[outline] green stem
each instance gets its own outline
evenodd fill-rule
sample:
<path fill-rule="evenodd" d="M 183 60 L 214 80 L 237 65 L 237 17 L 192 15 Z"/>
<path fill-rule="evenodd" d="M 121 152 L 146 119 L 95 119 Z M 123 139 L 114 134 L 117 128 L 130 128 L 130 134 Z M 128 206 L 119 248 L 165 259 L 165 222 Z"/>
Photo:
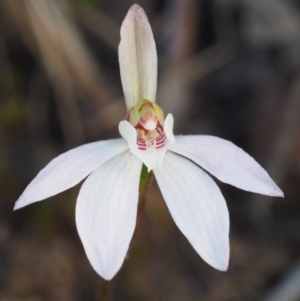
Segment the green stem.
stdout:
<path fill-rule="evenodd" d="M 153 172 L 148 172 L 147 167 L 144 165 L 143 165 L 141 173 L 139 191 L 139 203 L 137 217 L 137 222 L 136 227 L 138 228 L 140 225 L 142 218 L 144 214 L 146 199 L 146 193 L 152 182 L 153 178 Z"/>

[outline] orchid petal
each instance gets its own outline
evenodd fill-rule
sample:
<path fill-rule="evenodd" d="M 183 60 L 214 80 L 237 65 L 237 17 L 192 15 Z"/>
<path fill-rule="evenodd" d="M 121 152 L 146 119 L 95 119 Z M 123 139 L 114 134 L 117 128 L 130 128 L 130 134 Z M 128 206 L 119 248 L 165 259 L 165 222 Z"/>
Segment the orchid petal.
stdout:
<path fill-rule="evenodd" d="M 78 198 L 76 209 L 76 221 L 78 232 L 83 244 L 85 251 L 90 262 L 93 267 L 104 279 L 109 280 L 115 275 L 120 268 L 123 262 L 129 247 L 129 244 L 133 234 L 136 222 L 138 195 L 138 191 L 142 162 L 129 152 L 121 154 L 102 165 L 89 176 L 82 186 Z"/>
<path fill-rule="evenodd" d="M 148 172 L 157 168 L 160 168 L 161 166 L 166 153 L 167 149 L 166 145 L 160 148 L 161 149 L 157 149 L 154 147 L 150 147 L 145 150 L 142 150 L 138 149 L 137 144 L 137 133 L 135 129 L 129 122 L 125 120 L 126 121 L 121 121 L 119 124 L 119 131 L 121 135 L 128 143 L 131 152 L 136 156 L 147 166 L 148 170 Z"/>
<path fill-rule="evenodd" d="M 152 170 L 159 169 L 161 168 L 167 149 L 166 147 L 163 147 L 159 149 L 154 148 L 150 148 L 146 150 L 138 150 L 136 154 L 137 157 L 141 159 L 141 160 L 146 166 L 149 172 Z"/>
<path fill-rule="evenodd" d="M 119 127 L 118 127 L 120 135 L 127 141 L 129 147 L 131 152 L 135 155 L 138 150 L 137 143 L 137 132 L 135 128 L 126 120 L 124 120 L 119 123 Z"/>
<path fill-rule="evenodd" d="M 227 183 L 244 190 L 272 196 L 276 196 L 283 197 L 283 193 L 270 177 L 266 171 L 250 156 L 240 148 L 228 141 L 217 137 L 201 135 L 202 136 L 177 136 L 176 138 L 177 144 L 170 145 L 169 149 L 174 152 L 186 157 L 202 167 L 221 181 Z"/>
<path fill-rule="evenodd" d="M 212 179 L 201 169 L 193 163 L 182 157 L 167 151 L 162 170 L 154 170 L 155 177 L 172 216 L 176 224 L 192 245 L 200 256 L 209 264 L 215 268 L 223 271 L 227 269 L 229 257 L 229 217 L 226 203 L 218 187 Z"/>
<path fill-rule="evenodd" d="M 168 114 L 164 122 L 164 131 L 166 135 L 166 136 L 171 143 L 175 143 L 176 141 L 176 140 L 173 133 L 174 119 L 173 115 L 172 114 Z"/>
<path fill-rule="evenodd" d="M 113 139 L 115 140 L 102 141 L 86 144 L 68 151 L 52 160 L 45 168 L 41 170 L 31 183 L 27 187 L 16 203 L 14 208 L 15 210 L 35 202 L 48 198 L 72 187 L 77 184 L 100 165 L 106 161 L 126 150 L 128 147 L 127 143 L 122 139 Z"/>
<path fill-rule="evenodd" d="M 140 101 L 145 99 L 154 102 L 156 98 L 157 76 L 157 56 L 155 43 L 150 25 L 147 17 L 143 9 L 135 3 L 128 12 L 122 24 L 121 31 L 121 41 L 119 47 L 119 58 L 121 77 L 127 108 L 129 110 Z"/>

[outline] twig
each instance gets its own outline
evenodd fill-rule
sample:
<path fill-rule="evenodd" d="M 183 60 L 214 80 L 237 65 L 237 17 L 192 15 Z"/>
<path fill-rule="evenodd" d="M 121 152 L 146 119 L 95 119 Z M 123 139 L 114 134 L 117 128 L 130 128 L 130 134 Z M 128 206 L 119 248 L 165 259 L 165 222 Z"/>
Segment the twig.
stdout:
<path fill-rule="evenodd" d="M 292 148 L 292 143 L 294 142 L 294 138 L 298 131 L 300 123 L 300 75 L 298 75 L 295 80 L 290 93 L 289 100 L 284 114 L 283 123 L 277 139 L 275 142 L 273 149 L 273 153 L 271 154 L 269 163 L 266 169 L 278 185 L 280 186 L 286 176 L 289 162 L 289 154 Z M 252 216 L 255 222 L 261 223 L 265 223 L 269 221 L 271 217 L 271 213 L 272 199 L 265 200 L 261 195 L 255 195 L 252 204 Z"/>
<path fill-rule="evenodd" d="M 218 43 L 195 55 L 195 42 L 197 31 L 197 22 L 193 19 L 198 17 L 194 14 L 197 1 L 194 0 L 186 2 L 182 0 L 178 0 L 176 7 L 178 8 L 175 15 L 176 21 L 180 21 L 183 29 L 176 31 L 177 35 L 174 35 L 171 45 L 175 48 L 169 51 L 171 55 L 171 59 L 162 76 L 160 88 L 158 91 L 158 99 L 163 109 L 166 109 L 176 116 L 175 131 L 180 128 L 182 130 L 190 112 L 191 98 L 192 87 L 204 77 L 228 63 L 235 56 L 235 43 L 231 39 L 227 39 L 226 33 L 220 30 L 217 32 L 223 34 L 218 37 Z M 184 24 L 191 19 L 189 26 L 184 26 Z"/>

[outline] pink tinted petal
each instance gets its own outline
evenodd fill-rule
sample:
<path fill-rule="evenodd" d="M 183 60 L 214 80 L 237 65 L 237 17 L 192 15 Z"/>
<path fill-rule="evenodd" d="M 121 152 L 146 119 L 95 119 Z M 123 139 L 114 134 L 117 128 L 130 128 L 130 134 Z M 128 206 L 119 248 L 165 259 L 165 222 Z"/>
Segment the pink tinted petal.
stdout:
<path fill-rule="evenodd" d="M 122 139 L 115 139 L 113 140 L 102 141 L 86 144 L 71 150 L 55 158 L 43 169 L 39 173 L 27 187 L 16 203 L 14 209 L 18 209 L 34 202 L 40 201 L 70 188 L 77 184 L 100 165 L 111 158 L 125 151 L 128 147 L 127 143 Z"/>
<path fill-rule="evenodd" d="M 119 47 L 119 58 L 121 77 L 123 89 L 128 110 L 131 108 L 141 100 L 146 99 L 155 102 L 156 97 L 157 77 L 157 56 L 155 43 L 150 25 L 147 17 L 143 9 L 135 3 L 128 12 L 123 22 L 121 29 L 121 41 Z"/>
<path fill-rule="evenodd" d="M 167 151 L 162 170 L 154 170 L 155 177 L 172 216 L 176 224 L 192 245 L 200 256 L 209 264 L 215 268 L 223 271 L 227 269 L 229 257 L 229 218 L 226 203 L 219 189 L 213 180 L 201 169 L 187 159 Z"/>
<path fill-rule="evenodd" d="M 232 185 L 241 189 L 266 195 L 283 197 L 283 193 L 279 187 L 274 182 L 263 168 L 250 156 L 240 148 L 228 141 L 217 137 L 201 135 L 199 136 L 176 136 L 176 144 L 170 145 L 169 149 L 174 152 L 188 158 L 205 169 L 221 181 Z"/>
<path fill-rule="evenodd" d="M 117 273 L 121 266 L 128 250 L 130 241 L 134 231 L 136 220 L 138 197 L 138 192 L 142 162 L 129 152 L 125 152 L 110 160 L 102 165 L 89 176 L 82 186 L 78 198 L 76 209 L 76 222 L 78 231 L 88 258 L 91 264 L 98 274 L 102 276 L 104 279 L 109 280 Z"/>
<path fill-rule="evenodd" d="M 136 130 L 128 121 L 124 120 L 119 123 L 119 131 L 121 135 L 128 143 L 131 153 L 136 156 L 147 166 L 149 172 L 157 168 L 160 168 L 167 150 L 167 146 L 166 145 L 158 149 L 154 148 L 149 148 L 145 150 L 142 150 L 138 149 L 136 141 L 137 141 L 137 132 Z"/>

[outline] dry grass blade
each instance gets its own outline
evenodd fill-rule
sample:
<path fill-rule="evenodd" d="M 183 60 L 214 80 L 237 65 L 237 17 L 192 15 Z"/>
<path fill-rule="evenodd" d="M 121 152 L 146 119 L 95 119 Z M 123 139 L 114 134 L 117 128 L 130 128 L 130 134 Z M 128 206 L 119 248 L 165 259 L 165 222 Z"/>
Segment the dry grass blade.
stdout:
<path fill-rule="evenodd" d="M 86 47 L 84 42 L 72 16 L 68 2 L 64 1 L 48 1 L 44 0 L 38 1 L 31 0 L 25 1 L 15 2 L 7 0 L 3 0 L 1 4 L 9 21 L 11 21 L 20 34 L 21 37 L 35 57 L 39 59 L 44 67 L 53 85 L 57 102 L 58 109 L 66 141 L 69 146 L 77 145 L 85 140 L 83 124 L 86 122 L 81 115 L 76 98 L 80 95 L 89 101 L 88 106 L 90 112 L 100 112 L 102 108 L 110 105 L 111 96 L 104 82 L 100 66 L 94 60 Z M 103 132 L 107 131 L 106 124 L 108 120 L 115 128 L 120 117 L 119 114 L 108 116 L 102 114 L 101 121 L 98 117 L 93 119 L 93 128 L 89 128 L 90 123 L 86 124 L 90 137 L 95 138 L 99 137 L 99 132 Z"/>
<path fill-rule="evenodd" d="M 120 40 L 119 27 L 111 20 L 99 11 L 93 11 L 87 13 L 79 12 L 79 20 L 84 27 L 85 28 L 101 40 L 105 42 L 113 51 L 118 52 L 118 45 Z"/>
<path fill-rule="evenodd" d="M 75 99 L 75 92 L 72 83 L 71 75 L 66 64 L 64 56 L 64 45 L 59 34 L 59 16 L 51 16 L 51 10 L 46 1 L 36 1 L 28 0 L 25 4 L 25 8 L 28 15 L 28 19 L 31 25 L 32 31 L 36 41 L 42 61 L 53 84 L 54 84 L 58 110 L 66 142 L 70 146 L 84 142 L 84 137 L 83 124 L 81 119 L 80 112 Z M 64 31 L 63 26 L 60 30 Z M 55 10 L 53 14 L 57 13 Z M 54 22 L 55 19 L 58 23 Z M 54 1 L 51 5 L 53 6 Z"/>

